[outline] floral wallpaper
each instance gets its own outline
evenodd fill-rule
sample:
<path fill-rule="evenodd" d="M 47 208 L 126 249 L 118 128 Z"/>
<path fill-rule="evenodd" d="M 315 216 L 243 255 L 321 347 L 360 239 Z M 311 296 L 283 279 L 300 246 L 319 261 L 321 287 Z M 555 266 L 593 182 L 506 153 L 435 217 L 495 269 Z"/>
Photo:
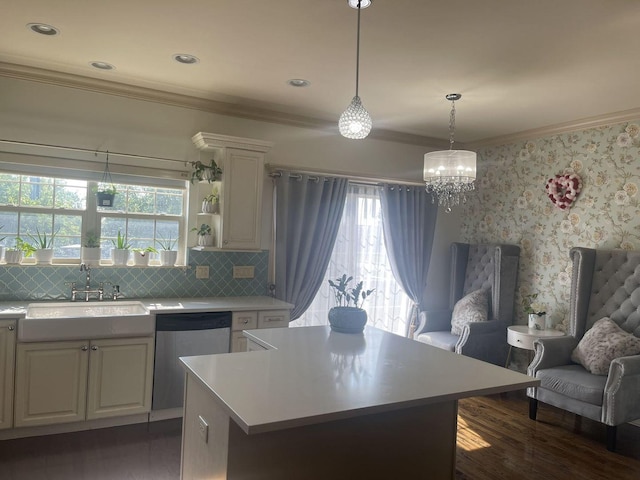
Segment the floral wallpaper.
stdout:
<path fill-rule="evenodd" d="M 523 295 L 537 293 L 539 301 L 547 306 L 547 314 L 558 329 L 562 329 L 568 315 L 571 278 L 570 248 L 577 246 L 593 248 L 640 250 L 640 197 L 637 192 L 640 181 L 640 121 L 636 121 L 529 140 L 524 142 L 481 149 L 478 153 L 478 170 L 475 195 L 462 209 L 462 241 L 519 244 L 521 248 L 515 324 L 526 324 L 526 316 L 520 304 Z M 547 181 L 559 174 L 577 174 L 582 180 L 582 189 L 571 207 L 563 210 L 554 205 L 545 190 Z"/>

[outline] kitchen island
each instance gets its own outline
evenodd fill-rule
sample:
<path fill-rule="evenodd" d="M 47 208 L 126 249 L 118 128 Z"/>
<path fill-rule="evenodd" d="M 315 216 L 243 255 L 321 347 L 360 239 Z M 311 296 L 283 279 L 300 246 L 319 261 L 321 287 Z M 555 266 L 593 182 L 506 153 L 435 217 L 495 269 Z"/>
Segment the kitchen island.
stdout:
<path fill-rule="evenodd" d="M 241 479 L 380 479 L 403 478 L 454 479 L 458 399 L 515 390 L 538 385 L 538 381 L 525 375 L 368 327 L 362 335 L 342 334 L 330 331 L 329 327 L 302 327 L 298 328 L 245 331 L 253 351 L 238 354 L 181 358 L 187 372 L 181 472 L 183 480 L 200 478 Z"/>

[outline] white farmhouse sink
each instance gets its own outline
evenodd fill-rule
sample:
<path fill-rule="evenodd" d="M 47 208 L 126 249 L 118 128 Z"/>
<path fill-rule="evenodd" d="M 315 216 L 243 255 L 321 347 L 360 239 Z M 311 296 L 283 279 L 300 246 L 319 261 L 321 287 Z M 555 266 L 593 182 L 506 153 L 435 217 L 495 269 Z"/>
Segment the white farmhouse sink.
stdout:
<path fill-rule="evenodd" d="M 141 302 L 135 301 L 103 302 L 101 303 L 81 302 L 36 303 L 28 305 L 25 317 L 18 322 L 18 341 L 26 342 L 60 340 L 70 340 L 149 335 L 153 334 L 155 327 L 155 318 Z"/>

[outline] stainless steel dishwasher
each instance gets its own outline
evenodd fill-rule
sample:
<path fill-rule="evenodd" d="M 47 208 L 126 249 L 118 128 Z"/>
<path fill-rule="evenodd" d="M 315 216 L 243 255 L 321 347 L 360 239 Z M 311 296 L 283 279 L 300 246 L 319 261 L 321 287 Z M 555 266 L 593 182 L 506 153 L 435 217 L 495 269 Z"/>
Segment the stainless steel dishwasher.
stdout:
<path fill-rule="evenodd" d="M 230 339 L 230 330 L 232 319 L 232 312 L 211 312 L 199 313 L 182 313 L 160 314 L 156 315 L 156 337 L 154 378 L 151 419 L 156 420 L 180 416 L 183 404 L 185 372 L 179 363 L 179 357 L 188 356 L 216 354 L 229 352 Z"/>

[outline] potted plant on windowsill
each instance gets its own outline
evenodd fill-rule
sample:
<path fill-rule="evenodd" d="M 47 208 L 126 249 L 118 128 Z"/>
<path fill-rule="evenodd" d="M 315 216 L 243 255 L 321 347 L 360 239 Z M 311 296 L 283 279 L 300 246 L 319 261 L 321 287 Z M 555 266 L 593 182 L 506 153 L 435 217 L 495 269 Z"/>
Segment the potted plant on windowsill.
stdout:
<path fill-rule="evenodd" d="M 128 261 L 130 252 L 131 245 L 128 242 L 126 234 L 123 235 L 119 229 L 116 240 L 112 240 L 114 248 L 112 248 L 111 253 L 112 260 L 114 265 L 126 265 Z"/>
<path fill-rule="evenodd" d="M 197 234 L 197 239 L 198 237 L 197 244 L 199 246 L 213 246 L 214 240 L 211 227 L 206 224 L 201 224 L 201 226 L 192 228 L 191 231 L 195 231 Z"/>
<path fill-rule="evenodd" d="M 12 264 L 16 265 L 21 263 L 22 259 L 30 257 L 35 251 L 35 247 L 28 243 L 24 241 L 19 237 L 17 237 L 15 242 L 15 246 L 6 249 L 5 256 L 5 260 L 7 264 Z"/>
<path fill-rule="evenodd" d="M 134 265 L 139 266 L 148 266 L 151 253 L 159 253 L 154 247 L 149 246 L 144 248 L 132 248 L 133 254 Z"/>
<path fill-rule="evenodd" d="M 171 237 L 165 238 L 159 235 L 156 241 L 161 248 L 160 253 L 160 257 L 161 265 L 166 266 L 172 266 L 176 264 L 178 252 L 175 249 L 179 238 L 173 239 Z"/>
<path fill-rule="evenodd" d="M 209 183 L 220 180 L 220 177 L 222 173 L 222 169 L 217 165 L 214 158 L 212 158 L 209 165 L 204 164 L 200 161 L 192 162 L 191 164 L 193 168 L 191 179 L 191 183 L 195 183 L 197 181 L 208 181 Z"/>
<path fill-rule="evenodd" d="M 100 239 L 94 232 L 87 232 L 87 233 L 83 241 L 83 244 L 81 248 L 81 262 L 88 265 L 95 264 L 99 264 L 101 256 L 101 252 Z"/>
<path fill-rule="evenodd" d="M 367 313 L 361 307 L 364 302 L 375 290 L 363 290 L 363 282 L 361 281 L 353 288 L 348 288 L 349 284 L 354 278 L 345 274 L 335 280 L 327 280 L 333 291 L 337 306 L 330 309 L 328 317 L 330 325 L 332 330 L 341 333 L 362 333 L 367 322 Z"/>
<path fill-rule="evenodd" d="M 53 233 L 49 236 L 45 233 L 40 233 L 36 226 L 36 235 L 28 234 L 29 238 L 36 244 L 33 245 L 34 251 L 34 255 L 38 264 L 51 264 L 54 255 L 53 246 L 53 242 L 59 230 Z"/>

